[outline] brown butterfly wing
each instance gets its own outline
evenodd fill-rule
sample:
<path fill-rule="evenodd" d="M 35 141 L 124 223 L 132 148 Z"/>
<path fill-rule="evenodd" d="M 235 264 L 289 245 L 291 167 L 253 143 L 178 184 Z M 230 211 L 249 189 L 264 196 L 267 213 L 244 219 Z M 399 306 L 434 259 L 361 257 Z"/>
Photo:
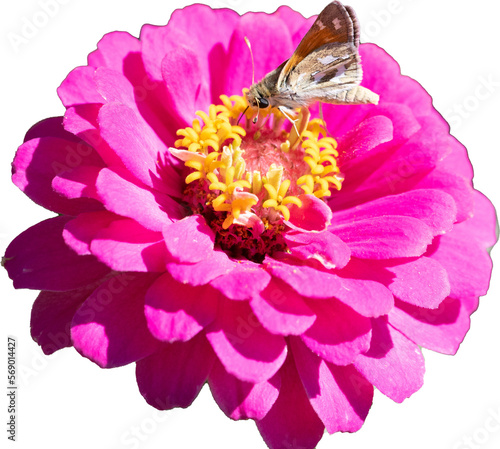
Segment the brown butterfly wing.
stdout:
<path fill-rule="evenodd" d="M 357 47 L 359 44 L 359 25 L 354 11 L 349 7 L 344 7 L 339 1 L 334 1 L 325 7 L 309 30 L 299 44 L 297 48 L 281 72 L 278 82 L 278 87 L 282 83 L 292 69 L 309 54 L 313 51 L 326 44 L 335 42 L 340 43 L 354 43 Z"/>

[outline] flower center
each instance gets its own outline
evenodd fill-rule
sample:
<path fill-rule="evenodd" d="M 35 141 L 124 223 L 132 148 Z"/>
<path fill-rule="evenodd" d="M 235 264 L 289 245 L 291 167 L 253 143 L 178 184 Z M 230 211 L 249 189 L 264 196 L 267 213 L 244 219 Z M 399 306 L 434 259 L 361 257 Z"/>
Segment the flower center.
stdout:
<path fill-rule="evenodd" d="M 328 137 L 320 119 L 309 120 L 310 115 L 307 109 L 301 109 L 293 122 L 279 110 L 274 108 L 255 110 L 249 107 L 245 95 L 228 97 L 221 95 L 222 105 L 210 105 L 208 113 L 197 111 L 198 119 L 193 120 L 192 126 L 176 131 L 180 138 L 170 150 L 172 154 L 184 162 L 186 170 L 184 199 L 193 212 L 203 215 L 216 234 L 216 242 L 220 247 L 236 256 L 242 256 L 255 261 L 262 261 L 266 254 L 286 250 L 283 235 L 289 228 L 291 217 L 291 207 L 301 208 L 303 203 L 300 197 L 306 193 L 321 198 L 331 196 L 331 189 L 340 190 L 343 178 L 337 165 L 337 142 L 332 137 Z M 244 126 L 238 126 L 238 120 L 244 115 Z"/>

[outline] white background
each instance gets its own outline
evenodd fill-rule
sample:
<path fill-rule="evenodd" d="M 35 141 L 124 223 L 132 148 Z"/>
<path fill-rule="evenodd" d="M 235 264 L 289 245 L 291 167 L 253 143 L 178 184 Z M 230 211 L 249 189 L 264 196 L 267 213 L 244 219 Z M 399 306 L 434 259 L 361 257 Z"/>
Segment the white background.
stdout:
<path fill-rule="evenodd" d="M 158 412 L 147 405 L 138 392 L 132 366 L 111 370 L 102 370 L 69 348 L 46 358 L 29 336 L 30 308 L 36 296 L 35 291 L 15 291 L 5 272 L 0 270 L 2 336 L 5 349 L 0 350 L 0 384 L 6 384 L 6 334 L 17 337 L 20 381 L 17 449 L 47 446 L 55 448 L 231 448 L 266 448 L 252 422 L 233 422 L 224 416 L 205 388 L 190 409 Z M 475 170 L 474 185 L 500 206 L 499 172 L 500 80 L 498 16 L 500 8 L 495 0 L 478 2 L 480 8 L 465 0 L 349 0 L 360 18 L 363 40 L 378 43 L 398 60 L 404 73 L 420 81 L 433 97 L 435 106 L 452 124 L 452 132 L 468 149 Z M 55 89 L 73 67 L 86 64 L 86 55 L 93 50 L 103 34 L 113 30 L 126 30 L 137 37 L 143 23 L 165 24 L 174 8 L 185 6 L 185 1 L 77 0 L 58 0 L 58 10 L 44 23 L 42 0 L 25 0 L 4 5 L 0 20 L 1 76 L 0 229 L 0 253 L 18 233 L 50 215 L 27 198 L 10 183 L 10 163 L 28 128 L 42 118 L 64 114 Z M 318 448 L 366 448 L 403 449 L 438 448 L 443 449 L 498 448 L 500 444 L 500 332 L 499 271 L 494 271 L 489 294 L 481 300 L 480 309 L 472 316 L 472 327 L 457 356 L 451 357 L 424 351 L 427 369 L 424 388 L 399 406 L 376 392 L 373 407 L 362 430 L 355 434 L 325 435 Z M 231 7 L 241 13 L 251 10 L 272 12 L 281 4 L 274 0 L 217 0 L 209 5 Z M 291 1 L 287 4 L 307 16 L 319 13 L 327 1 L 310 0 L 306 2 Z M 12 43 L 13 33 L 21 36 L 25 21 L 38 20 L 36 34 L 17 46 Z M 1 393 L 1 440 L 7 440 L 5 393 Z M 480 85 L 489 78 L 493 83 L 490 92 Z M 500 263 L 497 247 L 491 254 Z"/>

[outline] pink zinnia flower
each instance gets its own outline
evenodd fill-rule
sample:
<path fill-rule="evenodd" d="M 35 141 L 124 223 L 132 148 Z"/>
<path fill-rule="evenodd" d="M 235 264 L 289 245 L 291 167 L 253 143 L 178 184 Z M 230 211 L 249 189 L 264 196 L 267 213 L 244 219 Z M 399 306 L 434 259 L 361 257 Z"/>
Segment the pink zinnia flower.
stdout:
<path fill-rule="evenodd" d="M 284 6 L 272 15 L 216 10 L 198 4 L 175 12 L 167 27 L 144 26 L 139 39 L 121 31 L 106 35 L 88 59 L 88 66 L 73 69 L 57 92 L 66 108 L 65 116 L 47 119 L 35 125 L 28 133 L 13 162 L 13 182 L 34 201 L 59 215 L 22 232 L 7 248 L 3 263 L 16 287 L 42 290 L 32 309 L 32 335 L 47 355 L 69 345 L 103 368 L 116 367 L 136 362 L 138 387 L 149 404 L 160 409 L 189 406 L 207 381 L 220 408 L 232 419 L 254 419 L 269 448 L 314 448 L 324 432 L 355 431 L 361 427 L 372 403 L 374 387 L 398 403 L 422 387 L 424 366 L 420 347 L 454 355 L 469 326 L 469 318 L 487 289 L 492 265 L 487 250 L 496 242 L 494 210 L 487 199 L 471 187 L 472 172 L 464 147 L 450 135 L 448 125 L 432 106 L 430 98 L 418 83 L 401 75 L 397 63 L 376 45 L 360 46 L 364 70 L 363 85 L 381 95 L 379 106 L 324 106 L 325 121 L 333 138 L 328 136 L 320 121 L 303 118 L 304 132 L 299 139 L 280 113 L 262 114 L 255 126 L 249 111 L 239 127 L 236 123 L 246 104 L 241 90 L 249 85 L 250 56 L 243 37 L 249 37 L 256 59 L 257 79 L 288 58 L 312 22 Z"/>

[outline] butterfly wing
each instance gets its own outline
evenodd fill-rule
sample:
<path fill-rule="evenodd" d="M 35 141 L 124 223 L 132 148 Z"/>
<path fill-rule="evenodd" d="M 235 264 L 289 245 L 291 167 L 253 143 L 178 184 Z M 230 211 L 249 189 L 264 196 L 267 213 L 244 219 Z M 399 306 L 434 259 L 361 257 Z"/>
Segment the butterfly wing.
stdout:
<path fill-rule="evenodd" d="M 325 7 L 309 30 L 299 44 L 292 56 L 288 61 L 281 72 L 277 85 L 280 86 L 287 77 L 292 69 L 311 53 L 324 45 L 332 43 L 350 43 L 356 48 L 359 44 L 359 25 L 353 9 L 349 7 L 344 7 L 339 1 L 334 1 Z"/>

